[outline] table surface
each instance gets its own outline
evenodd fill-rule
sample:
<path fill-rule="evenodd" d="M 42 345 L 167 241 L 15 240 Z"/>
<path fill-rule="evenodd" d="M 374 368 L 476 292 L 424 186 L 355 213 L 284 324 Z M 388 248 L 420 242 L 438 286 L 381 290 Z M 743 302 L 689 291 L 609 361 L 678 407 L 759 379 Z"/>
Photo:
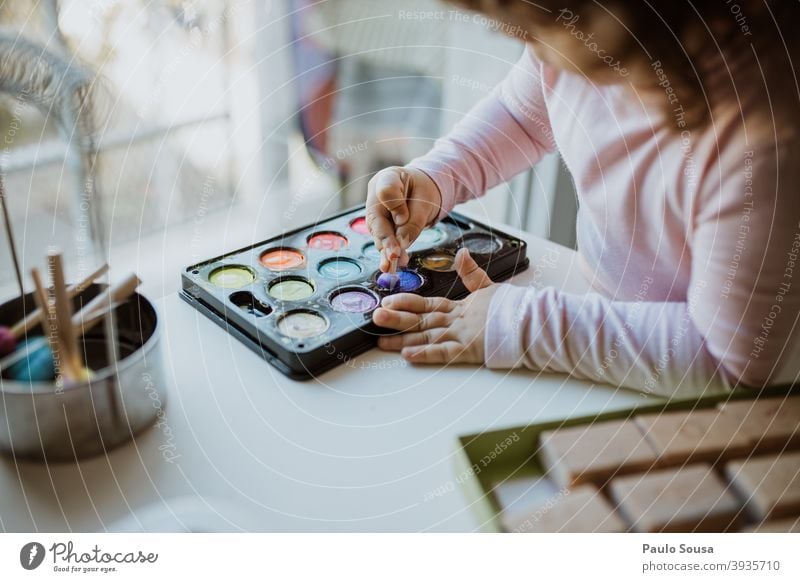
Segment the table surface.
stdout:
<path fill-rule="evenodd" d="M 500 371 L 470 366 L 410 367 L 396 354 L 372 350 L 310 382 L 291 381 L 173 294 L 158 302 L 165 333 L 161 341 L 166 361 L 166 414 L 160 423 L 107 455 L 77 463 L 48 465 L 0 458 L 0 531 L 63 531 L 154 530 L 170 519 L 189 529 L 279 531 L 473 531 L 480 527 L 464 494 L 454 485 L 456 442 L 459 435 L 622 408 L 641 402 L 640 394 L 567 377 L 524 370 Z M 528 242 L 531 267 L 512 281 L 517 284 L 551 285 L 573 293 L 585 293 L 589 285 L 580 273 L 574 252 L 539 238 L 517 233 Z"/>

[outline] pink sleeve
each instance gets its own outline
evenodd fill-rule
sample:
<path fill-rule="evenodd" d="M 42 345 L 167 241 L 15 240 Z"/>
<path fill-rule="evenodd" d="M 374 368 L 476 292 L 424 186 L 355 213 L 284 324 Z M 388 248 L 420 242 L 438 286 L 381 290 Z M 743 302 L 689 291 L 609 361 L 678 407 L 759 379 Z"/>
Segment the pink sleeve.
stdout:
<path fill-rule="evenodd" d="M 570 374 L 575 377 L 616 385 L 663 396 L 682 396 L 697 395 L 717 384 L 716 372 L 717 364 L 707 349 L 702 335 L 693 323 L 692 318 L 696 308 L 687 303 L 625 302 L 611 300 L 594 293 L 583 296 L 559 292 L 553 288 L 536 289 L 503 284 L 493 298 L 488 315 L 485 340 L 486 364 L 492 368 L 526 367 L 537 370 Z"/>
<path fill-rule="evenodd" d="M 442 195 L 442 211 L 439 218 L 447 214 L 456 204 L 481 195 L 494 186 L 506 181 L 518 173 L 533 166 L 547 153 L 556 150 L 543 91 L 543 66 L 526 47 L 522 57 L 499 86 L 471 110 L 452 130 L 448 135 L 438 140 L 430 152 L 408 164 L 425 172 L 435 181 Z"/>
<path fill-rule="evenodd" d="M 793 186 L 800 175 L 770 148 L 740 155 L 717 168 L 718 175 L 706 178 L 699 200 L 691 236 L 692 268 L 691 282 L 686 302 L 615 301 L 594 293 L 583 296 L 562 293 L 552 288 L 537 289 L 501 285 L 490 306 L 485 337 L 486 365 L 496 368 L 528 367 L 536 370 L 558 372 L 666 396 L 697 395 L 717 383 L 758 387 L 773 384 L 776 374 L 786 362 L 788 345 L 800 311 L 800 284 L 792 280 L 800 244 L 800 230 L 796 217 Z M 780 190 L 777 169 L 779 159 L 781 170 Z"/>

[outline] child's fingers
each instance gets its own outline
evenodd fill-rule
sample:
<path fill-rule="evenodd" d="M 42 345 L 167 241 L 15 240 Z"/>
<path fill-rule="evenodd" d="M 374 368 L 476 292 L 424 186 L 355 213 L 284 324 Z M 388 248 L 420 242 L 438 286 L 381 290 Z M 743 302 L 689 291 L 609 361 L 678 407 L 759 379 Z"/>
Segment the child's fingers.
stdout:
<path fill-rule="evenodd" d="M 458 252 L 455 259 L 455 270 L 469 292 L 473 292 L 492 285 L 493 283 L 485 271 L 481 269 L 472 257 L 467 249 L 462 248 Z"/>
<path fill-rule="evenodd" d="M 408 265 L 410 258 L 406 250 L 402 250 L 400 254 L 400 256 L 398 260 L 398 266 L 400 266 L 404 267 Z"/>
<path fill-rule="evenodd" d="M 384 308 L 378 308 L 373 313 L 373 321 L 379 326 L 403 332 L 418 331 L 440 327 L 448 327 L 450 320 L 448 314 L 440 312 L 426 313 L 419 314 L 393 310 Z"/>
<path fill-rule="evenodd" d="M 389 261 L 383 249 L 382 248 L 380 255 L 380 259 L 379 268 L 381 272 L 387 272 L 389 269 Z"/>
<path fill-rule="evenodd" d="M 416 313 L 420 313 L 438 311 L 448 313 L 452 311 L 458 303 L 443 297 L 425 297 L 410 293 L 399 293 L 401 294 L 391 295 L 383 299 L 381 305 L 386 308 Z"/>
<path fill-rule="evenodd" d="M 375 242 L 377 250 L 381 251 L 385 246 L 401 248 L 396 239 L 396 225 L 394 216 L 381 200 L 379 194 L 386 186 L 387 179 L 384 174 L 392 174 L 384 170 L 369 181 L 366 208 L 366 218 L 367 226 Z M 397 192 L 395 196 L 406 197 L 402 187 L 396 188 Z"/>
<path fill-rule="evenodd" d="M 398 168 L 388 168 L 379 172 L 373 180 L 375 195 L 380 204 L 390 213 L 395 226 L 402 226 L 409 220 L 409 210 L 407 204 L 406 181 L 404 178 L 405 170 Z"/>
<path fill-rule="evenodd" d="M 442 343 L 428 344 L 420 346 L 406 347 L 401 350 L 402 357 L 413 363 L 431 364 L 448 363 L 452 363 L 457 362 L 464 350 L 464 346 L 460 343 L 455 341 L 447 341 Z"/>
<path fill-rule="evenodd" d="M 449 332 L 449 328 L 436 328 L 420 332 L 408 333 L 399 335 L 383 336 L 378 339 L 378 344 L 381 349 L 394 351 L 398 351 L 405 347 L 437 343 L 447 338 Z"/>
<path fill-rule="evenodd" d="M 367 201 L 366 216 L 367 226 L 372 236 L 378 251 L 382 251 L 386 247 L 390 247 L 395 246 L 399 248 L 399 245 L 396 239 L 395 227 L 390 215 L 386 209 L 381 206 L 374 196 L 369 196 Z"/>
<path fill-rule="evenodd" d="M 423 229 L 428 225 L 429 218 L 434 211 L 438 212 L 429 201 L 411 197 L 407 202 L 408 210 L 408 219 L 406 223 L 396 229 L 396 234 L 401 246 L 405 249 L 409 247 L 418 237 Z"/>
<path fill-rule="evenodd" d="M 392 259 L 397 261 L 397 266 L 405 266 L 408 262 L 408 256 L 404 251 L 400 251 L 398 243 L 388 243 L 381 249 L 379 269 L 383 272 L 388 272 L 390 269 Z"/>
<path fill-rule="evenodd" d="M 399 249 L 399 245 L 393 246 L 390 244 L 381 250 L 381 254 L 379 266 L 379 270 L 384 273 L 389 271 L 391 266 L 391 260 L 389 257 L 393 254 L 390 248 Z M 404 267 L 408 265 L 409 261 L 409 255 L 404 251 L 396 251 L 395 249 L 394 255 L 398 257 L 396 260 L 396 267 Z"/>

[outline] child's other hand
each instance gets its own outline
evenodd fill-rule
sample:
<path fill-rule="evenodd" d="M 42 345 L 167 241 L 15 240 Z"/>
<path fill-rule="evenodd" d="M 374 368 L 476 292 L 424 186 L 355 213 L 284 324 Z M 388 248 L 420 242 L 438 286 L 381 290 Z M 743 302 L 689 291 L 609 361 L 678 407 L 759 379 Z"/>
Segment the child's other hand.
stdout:
<path fill-rule="evenodd" d="M 373 321 L 380 326 L 400 331 L 402 334 L 381 337 L 377 343 L 383 350 L 400 351 L 403 358 L 413 363 L 463 363 L 482 364 L 484 360 L 484 338 L 487 315 L 491 299 L 497 288 L 492 282 L 484 270 L 479 267 L 466 250 L 462 249 L 456 256 L 456 271 L 471 294 L 464 299 L 456 301 L 438 297 L 424 297 L 413 294 L 399 294 L 386 297 L 373 315 Z"/>
<path fill-rule="evenodd" d="M 366 218 L 368 227 L 375 241 L 376 247 L 381 253 L 380 269 L 385 272 L 389 269 L 389 257 L 398 258 L 398 264 L 404 266 L 409 262 L 406 250 L 420 234 L 421 230 L 433 222 L 438 215 L 441 207 L 441 196 L 437 186 L 429 176 L 420 170 L 402 167 L 389 167 L 378 172 L 369 182 L 366 209 Z"/>

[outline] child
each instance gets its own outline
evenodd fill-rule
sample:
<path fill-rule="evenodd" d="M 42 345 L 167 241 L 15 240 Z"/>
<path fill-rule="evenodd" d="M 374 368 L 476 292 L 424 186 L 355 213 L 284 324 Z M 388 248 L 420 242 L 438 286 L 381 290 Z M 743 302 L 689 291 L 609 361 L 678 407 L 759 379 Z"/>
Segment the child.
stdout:
<path fill-rule="evenodd" d="M 387 297 L 373 315 L 376 323 L 405 333 L 381 338 L 380 346 L 416 363 L 474 363 L 496 368 L 529 367 L 670 396 L 696 394 L 718 381 L 755 388 L 794 382 L 800 368 L 800 270 L 794 273 L 800 251 L 800 159 L 796 131 L 798 123 L 798 78 L 790 63 L 800 56 L 792 25 L 800 20 L 800 4 L 739 0 L 736 11 L 719 1 L 646 3 L 581 0 L 540 1 L 464 0 L 456 3 L 484 11 L 510 31 L 524 31 L 525 53 L 504 81 L 426 155 L 401 168 L 387 168 L 372 178 L 368 195 L 368 221 L 387 270 L 391 255 L 408 262 L 407 248 L 425 226 L 445 216 L 455 204 L 477 196 L 533 165 L 547 153 L 558 150 L 574 178 L 580 205 L 577 228 L 579 258 L 594 291 L 585 296 L 491 282 L 465 250 L 457 255 L 456 268 L 472 295 L 461 301 L 401 294 Z"/>

